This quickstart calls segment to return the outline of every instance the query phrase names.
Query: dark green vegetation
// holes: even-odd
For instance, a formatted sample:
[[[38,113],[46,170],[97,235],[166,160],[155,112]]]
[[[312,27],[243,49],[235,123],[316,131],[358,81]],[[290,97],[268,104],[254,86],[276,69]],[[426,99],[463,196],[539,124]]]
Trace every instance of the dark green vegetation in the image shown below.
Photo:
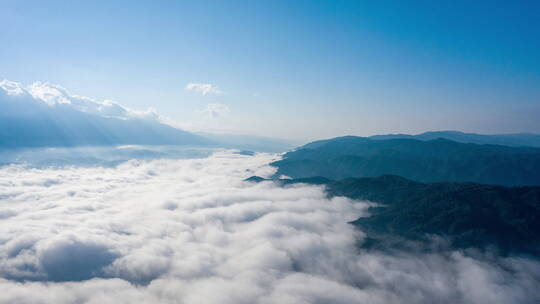
[[[485,145],[461,143],[444,139],[437,139],[425,141],[413,139],[394,139],[378,140],[367,138],[348,136],[310,143],[286,154],[283,159],[272,164],[278,168],[277,176],[283,175],[298,178],[321,176],[332,179],[341,179],[349,177],[375,177],[388,174],[395,175],[422,182],[471,182],[512,186],[540,185],[540,148],[528,147],[513,147],[497,145]]]
[[[333,196],[342,196],[382,203],[385,207],[371,208],[372,216],[358,219],[352,224],[361,226],[363,230],[374,235],[399,236],[407,239],[422,240],[428,233],[448,237],[453,246],[461,248],[473,247],[484,248],[494,245],[504,253],[540,253],[540,187],[508,187],[470,183],[419,183],[395,176],[383,176],[378,178],[351,178],[328,184],[328,193]]]
[[[396,176],[387,175],[375,178],[349,178],[338,181],[333,181],[320,177],[277,181],[287,186],[296,183],[325,184],[328,196],[344,196],[359,200],[365,200],[380,203],[380,206],[370,208],[370,216],[357,219],[351,223],[360,226],[372,242],[383,244],[390,241],[395,245],[398,238],[423,242],[431,235],[437,235],[449,240],[451,245],[458,248],[497,248],[501,254],[517,253],[540,254],[540,187],[509,187],[471,183],[420,183]],[[265,179],[253,177],[248,181],[259,182]]]

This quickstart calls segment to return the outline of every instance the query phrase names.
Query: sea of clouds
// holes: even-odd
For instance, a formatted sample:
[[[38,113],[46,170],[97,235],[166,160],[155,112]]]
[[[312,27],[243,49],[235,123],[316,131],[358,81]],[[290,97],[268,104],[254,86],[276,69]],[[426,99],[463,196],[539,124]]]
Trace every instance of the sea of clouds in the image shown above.
[[[275,172],[268,164],[278,156],[269,154],[243,155],[228,151],[217,151],[207,158],[132,160],[113,166],[93,166],[33,167],[19,164],[2,166],[0,173],[0,303],[337,303],[538,303],[540,299],[540,263],[529,258],[492,256],[488,254],[471,255],[460,251],[430,252],[383,252],[358,249],[365,235],[346,222],[367,215],[368,202],[355,202],[343,197],[327,198],[322,187],[299,185],[283,188],[270,182],[256,183],[244,182],[245,178],[255,175],[267,177]]]

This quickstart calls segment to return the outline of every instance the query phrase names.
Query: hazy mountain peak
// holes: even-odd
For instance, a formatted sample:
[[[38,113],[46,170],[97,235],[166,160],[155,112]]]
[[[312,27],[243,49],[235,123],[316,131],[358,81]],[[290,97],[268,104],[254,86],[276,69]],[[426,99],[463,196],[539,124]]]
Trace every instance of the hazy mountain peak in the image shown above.
[[[0,107],[2,111],[0,115],[0,146],[15,147],[98,145],[150,144],[155,145],[172,144],[193,145],[210,144],[210,140],[187,132],[164,123],[160,116],[152,108],[145,111],[133,110],[110,100],[99,101],[89,97],[73,94],[61,86],[48,83],[36,82],[26,86],[14,81],[4,80],[0,82]]]

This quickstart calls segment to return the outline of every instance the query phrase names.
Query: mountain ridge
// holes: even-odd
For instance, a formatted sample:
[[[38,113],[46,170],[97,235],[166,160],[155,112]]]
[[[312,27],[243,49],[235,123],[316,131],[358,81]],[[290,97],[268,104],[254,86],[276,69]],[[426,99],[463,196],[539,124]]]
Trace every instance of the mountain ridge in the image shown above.
[[[510,146],[525,146],[540,147],[540,134],[528,133],[489,134],[468,133],[454,130],[445,130],[443,131],[430,131],[414,135],[404,134],[390,134],[369,136],[371,137],[368,138],[380,140],[386,139],[405,138],[424,140],[424,141],[438,138],[442,138],[463,143],[488,144]]]
[[[362,137],[345,136],[336,138],[312,142],[285,154],[282,159],[271,164],[277,168],[276,176],[284,175],[294,178],[321,176],[332,179],[341,179],[349,177],[373,177],[388,174],[402,176],[409,179],[422,182],[474,182],[486,184],[497,184],[510,186],[527,185],[540,185],[540,148],[532,147],[516,147],[486,144],[461,143],[441,138],[425,141],[408,138],[397,138],[380,140]]]

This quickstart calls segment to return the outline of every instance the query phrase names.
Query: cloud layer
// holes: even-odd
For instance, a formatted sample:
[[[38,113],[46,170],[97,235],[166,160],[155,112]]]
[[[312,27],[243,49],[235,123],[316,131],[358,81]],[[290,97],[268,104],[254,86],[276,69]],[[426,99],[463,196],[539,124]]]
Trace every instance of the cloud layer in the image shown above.
[[[301,185],[282,189],[269,182],[255,184],[242,181],[252,175],[269,176],[275,171],[267,165],[275,156],[263,154],[248,156],[222,151],[202,159],[128,161],[114,168],[90,167],[68,167],[53,169],[40,169],[14,165],[0,168],[0,277],[0,303],[404,303],[533,303],[539,301],[540,263],[529,259],[512,257],[502,258],[452,251],[444,253],[386,253],[362,251],[356,246],[364,235],[346,222],[365,214],[367,203],[340,198],[327,199],[321,187]]]

